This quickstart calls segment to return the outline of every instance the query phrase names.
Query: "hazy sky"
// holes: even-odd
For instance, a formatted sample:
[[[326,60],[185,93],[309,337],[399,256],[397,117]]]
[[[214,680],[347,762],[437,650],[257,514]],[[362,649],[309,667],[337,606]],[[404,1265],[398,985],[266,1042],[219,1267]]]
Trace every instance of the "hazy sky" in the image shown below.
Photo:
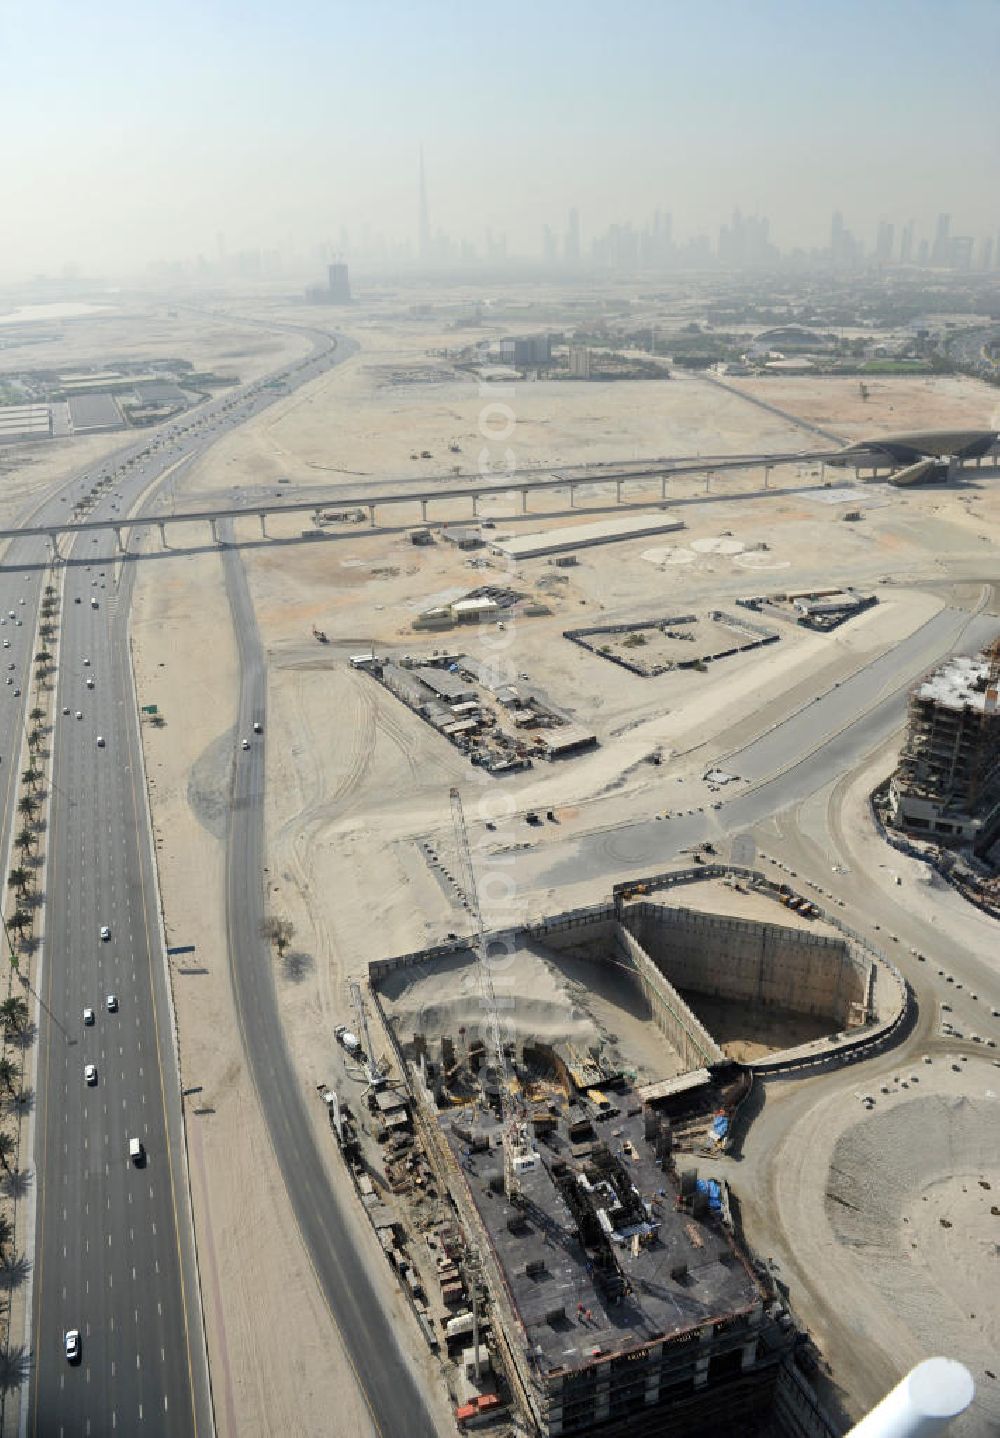
[[[778,244],[823,244],[835,207],[868,241],[880,217],[930,230],[938,210],[951,211],[953,233],[985,234],[1000,226],[1000,0],[508,0],[492,5],[436,0],[174,0],[156,5],[128,0],[0,0],[0,116],[6,144],[0,178],[0,280],[77,262],[91,270],[140,269],[151,259],[215,256],[220,231],[228,248],[313,246],[367,223],[394,239],[416,238],[418,143],[424,144],[433,227],[480,241],[486,228],[509,231],[511,248],[537,254],[544,223],[562,233],[569,206],[579,207],[585,240],[610,221],[671,209],[677,235],[715,231],[732,206],[769,215]]]

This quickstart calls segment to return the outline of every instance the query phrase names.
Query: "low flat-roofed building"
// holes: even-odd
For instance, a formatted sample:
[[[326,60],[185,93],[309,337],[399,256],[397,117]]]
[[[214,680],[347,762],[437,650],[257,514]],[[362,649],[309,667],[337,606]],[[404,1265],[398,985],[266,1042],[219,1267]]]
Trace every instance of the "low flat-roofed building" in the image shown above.
[[[517,560],[601,544],[624,541],[655,534],[683,529],[684,523],[669,514],[632,514],[582,524],[564,525],[554,529],[503,539],[495,539],[491,545],[493,551]]]
[[[124,423],[122,415],[114,396],[109,393],[75,394],[69,400],[69,409],[72,428],[75,433],[91,432],[121,428]]]
[[[458,622],[476,622],[495,617],[501,609],[496,601],[485,596],[460,599],[451,605],[452,617]]]
[[[538,736],[538,741],[549,758],[559,757],[597,745],[597,739],[595,734],[578,725],[568,724],[543,731]]]
[[[382,679],[386,686],[411,708],[418,709],[428,701],[431,696],[429,692],[410,671],[392,663],[386,663],[382,671]]]
[[[441,529],[441,537],[463,550],[471,550],[481,547],[484,543],[480,529],[472,526],[456,525],[450,525]]]
[[[420,682],[442,699],[452,704],[475,700],[477,697],[475,689],[457,675],[446,670],[429,666],[421,666],[413,671]]]
[[[0,406],[0,442],[12,442],[50,437],[52,433],[52,413],[49,405],[34,404]]]

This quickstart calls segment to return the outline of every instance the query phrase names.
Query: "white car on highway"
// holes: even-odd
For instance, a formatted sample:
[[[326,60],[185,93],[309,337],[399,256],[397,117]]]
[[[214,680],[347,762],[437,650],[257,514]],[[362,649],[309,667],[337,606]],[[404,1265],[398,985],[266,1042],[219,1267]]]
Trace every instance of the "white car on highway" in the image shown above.
[[[95,1085],[97,1081],[97,1072],[96,1067],[92,1062],[85,1065],[84,1073],[85,1081],[88,1085]]]
[[[98,735],[96,739],[96,746],[101,748],[105,747],[105,740],[103,736]]]
[[[79,1330],[71,1329],[64,1334],[64,1351],[67,1360],[72,1363],[79,1361],[81,1353],[81,1343]]]
[[[111,934],[110,928],[107,924],[100,927],[100,939],[103,941],[109,941]]]
[[[83,1024],[89,1026],[95,1024],[95,1017],[94,1010],[88,1006],[83,1009]]]
[[[109,1012],[118,1012],[118,996],[112,993],[107,995],[106,1000],[106,1007]]]

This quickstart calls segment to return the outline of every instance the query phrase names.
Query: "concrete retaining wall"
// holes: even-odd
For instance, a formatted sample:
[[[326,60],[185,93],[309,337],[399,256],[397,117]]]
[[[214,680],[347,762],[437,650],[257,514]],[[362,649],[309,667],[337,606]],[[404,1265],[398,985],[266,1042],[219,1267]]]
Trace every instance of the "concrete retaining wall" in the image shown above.
[[[726,1061],[726,1055],[693,1013],[685,1002],[645,952],[641,944],[621,923],[615,929],[615,948],[621,960],[633,968],[657,1026],[683,1061],[687,1070]]]
[[[829,1019],[846,1028],[852,1004],[866,1002],[867,966],[856,963],[846,941],[779,925],[710,914],[647,902],[631,905],[624,913],[625,924],[640,941],[653,961],[676,989]]]

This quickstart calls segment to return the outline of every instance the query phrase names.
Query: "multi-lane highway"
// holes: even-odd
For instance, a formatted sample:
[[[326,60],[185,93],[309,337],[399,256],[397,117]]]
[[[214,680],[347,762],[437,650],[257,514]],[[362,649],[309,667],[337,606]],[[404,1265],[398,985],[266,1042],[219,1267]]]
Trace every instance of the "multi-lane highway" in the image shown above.
[[[180,1146],[167,1120],[177,1109],[177,1080],[168,1024],[160,1022],[164,1002],[155,884],[148,845],[141,770],[135,762],[134,712],[127,695],[127,676],[116,672],[112,629],[125,627],[128,612],[105,567],[107,589],[90,588],[96,568],[75,566],[65,582],[47,882],[47,929],[37,1146],[40,1185],[35,1297],[35,1398],[32,1433],[144,1431],[184,1434],[210,1431],[210,1410],[187,1209],[178,1199],[184,1180]],[[83,1351],[78,1368],[68,1368],[59,1350],[66,1327],[80,1329]],[[148,1157],[141,1167],[129,1161],[128,1147],[138,1137]],[[95,1065],[96,1082],[84,1083],[86,1064]],[[93,1011],[93,1023],[84,1023],[84,1007]]]
[[[81,535],[59,578],[64,581],[46,868],[46,933],[42,962],[35,1145],[37,1205],[28,1431],[34,1434],[210,1434],[213,1423],[184,1167],[179,1098],[126,629],[135,564],[94,558],[105,546]],[[170,472],[200,456],[223,433],[276,399],[275,390],[257,383],[176,422],[54,494],[31,518],[52,521],[105,476],[111,482],[94,496],[94,518],[128,514]],[[39,540],[20,539],[0,572],[0,603],[27,615],[17,635],[31,636],[46,555]],[[282,372],[289,387],[314,378],[337,359],[331,337],[313,334],[313,354]],[[0,741],[13,760],[27,691],[31,639],[24,638],[20,673],[21,701],[2,712]],[[62,1341],[68,1328],[81,1330],[80,1363],[67,1364]],[[130,1164],[127,1145],[134,1136],[144,1144],[145,1163]],[[97,1081],[85,1082],[84,1066],[93,1063]],[[8,775],[6,823],[15,790]],[[83,1022],[85,1006],[94,1009],[94,1024]],[[106,1006],[109,992],[118,998],[115,1012]]]
[[[303,1240],[382,1438],[432,1438],[437,1431],[413,1375],[405,1365],[363,1256],[346,1236],[351,1230],[338,1196],[329,1184],[282,1033],[273,978],[273,958],[260,930],[264,914],[264,825],[265,735],[254,734],[254,723],[266,726],[266,672],[263,652],[241,555],[231,546],[223,551],[225,580],[238,647],[240,667],[239,734],[248,738],[250,749],[237,752],[227,840],[226,904],[229,966],[244,1050]]]

